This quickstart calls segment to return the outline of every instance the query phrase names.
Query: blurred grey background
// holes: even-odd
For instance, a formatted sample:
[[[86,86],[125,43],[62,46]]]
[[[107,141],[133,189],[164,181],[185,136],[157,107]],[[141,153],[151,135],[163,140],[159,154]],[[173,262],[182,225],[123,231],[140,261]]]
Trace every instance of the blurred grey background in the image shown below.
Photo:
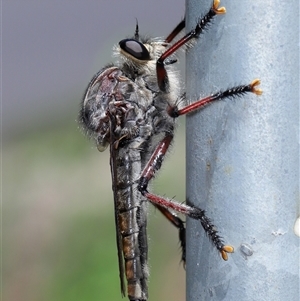
[[[101,153],[81,133],[76,121],[81,98],[90,79],[103,65],[111,61],[111,47],[120,40],[134,33],[137,17],[141,34],[165,37],[183,17],[185,4],[183,0],[148,1],[138,0],[89,0],[83,1],[39,0],[3,0],[2,5],[2,121],[2,216],[3,300],[25,301],[44,300],[121,300],[119,286],[112,197],[108,151]],[[180,254],[177,231],[154,210],[150,210],[149,218],[150,246],[150,300],[185,300],[185,273],[180,261]],[[185,193],[185,167],[184,126],[180,125],[171,154],[154,184],[154,190],[158,193],[184,201]]]

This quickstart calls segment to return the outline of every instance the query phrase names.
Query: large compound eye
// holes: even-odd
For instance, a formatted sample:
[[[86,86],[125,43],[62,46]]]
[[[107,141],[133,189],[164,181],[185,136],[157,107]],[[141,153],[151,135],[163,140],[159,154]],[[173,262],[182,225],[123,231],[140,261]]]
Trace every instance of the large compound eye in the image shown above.
[[[120,40],[119,45],[121,49],[135,58],[139,60],[150,60],[150,56],[148,51],[145,46],[141,43],[133,39],[125,39],[121,41]]]

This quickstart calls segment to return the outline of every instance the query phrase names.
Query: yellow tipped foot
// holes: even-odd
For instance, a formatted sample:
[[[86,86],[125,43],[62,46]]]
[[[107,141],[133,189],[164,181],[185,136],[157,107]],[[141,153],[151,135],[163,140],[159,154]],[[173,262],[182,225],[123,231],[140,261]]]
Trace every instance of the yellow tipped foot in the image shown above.
[[[256,79],[252,81],[250,85],[251,87],[251,92],[257,95],[261,95],[263,93],[262,89],[256,89],[256,86],[260,85],[260,83],[261,83],[259,79]]]
[[[220,0],[214,0],[213,3],[212,7],[213,11],[217,14],[225,14],[226,12],[226,8],[224,7],[220,7],[219,9]]]
[[[234,248],[232,246],[226,245],[225,245],[220,252],[221,252],[221,257],[222,255],[223,260],[227,261],[228,260],[228,256],[227,253],[232,253],[234,252]]]

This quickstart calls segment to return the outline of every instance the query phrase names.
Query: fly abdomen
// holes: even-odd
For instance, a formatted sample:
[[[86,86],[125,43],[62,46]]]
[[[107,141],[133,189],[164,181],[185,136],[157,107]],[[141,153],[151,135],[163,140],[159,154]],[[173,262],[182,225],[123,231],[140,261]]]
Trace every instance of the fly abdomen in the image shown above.
[[[114,182],[113,186],[118,188],[114,190],[118,229],[118,235],[121,240],[121,244],[124,262],[124,269],[127,282],[127,291],[129,299],[133,301],[140,301],[147,300],[147,280],[148,276],[147,261],[147,247],[146,224],[147,219],[146,212],[146,201],[137,189],[137,184],[136,177],[140,175],[141,167],[140,153],[134,149],[126,149],[120,148],[116,153],[118,158],[114,161],[117,166],[112,167],[114,170]]]
[[[140,248],[140,236],[145,236],[144,229],[140,232],[141,229],[138,224],[138,218],[137,213],[138,207],[130,209],[126,212],[119,213],[118,217],[119,219],[119,224],[122,240],[123,255],[125,263],[125,274],[126,276],[128,289],[127,289],[130,300],[143,300],[147,289],[145,286],[146,275],[144,275],[143,270],[143,266],[146,262],[145,253]]]

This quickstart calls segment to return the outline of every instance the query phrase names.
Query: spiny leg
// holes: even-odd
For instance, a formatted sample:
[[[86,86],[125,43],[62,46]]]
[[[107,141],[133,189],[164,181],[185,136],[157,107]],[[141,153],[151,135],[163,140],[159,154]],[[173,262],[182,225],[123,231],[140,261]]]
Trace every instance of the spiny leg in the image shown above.
[[[233,253],[233,247],[224,244],[221,238],[218,234],[210,220],[205,216],[205,211],[196,207],[189,206],[185,204],[181,204],[154,194],[148,192],[147,188],[150,181],[154,176],[155,172],[160,169],[164,156],[168,149],[173,137],[171,134],[167,134],[158,145],[150,158],[143,171],[140,178],[139,183],[137,188],[141,193],[144,196],[156,206],[161,207],[179,212],[192,218],[200,221],[204,229],[211,240],[216,247],[220,252],[224,260],[228,259],[227,253]],[[180,234],[185,236],[185,232],[181,232]],[[185,242],[184,245],[185,248]]]
[[[219,100],[226,98],[230,98],[239,97],[246,93],[250,92],[256,94],[256,95],[260,95],[263,93],[261,89],[257,89],[257,87],[260,83],[260,79],[254,79],[250,84],[233,87],[224,91],[218,92],[210,96],[201,99],[184,107],[184,108],[180,109],[179,110],[177,106],[169,106],[167,110],[169,115],[174,118],[193,112],[198,109],[214,101]]]
[[[173,138],[172,134],[167,134],[158,145],[155,150],[143,171],[140,179],[138,188],[141,193],[147,188],[149,181],[153,178],[156,171],[160,169],[164,156],[168,149]],[[158,204],[153,203],[154,206],[161,211],[161,212],[179,231],[179,237],[180,243],[182,250],[182,260],[185,264],[186,245],[185,238],[185,228],[182,220],[170,211],[165,207],[161,206]]]
[[[165,67],[165,60],[176,51],[181,47],[186,44],[191,40],[197,38],[203,31],[211,21],[213,17],[219,14],[224,14],[227,10],[223,7],[218,7],[221,0],[214,0],[212,6],[207,14],[197,23],[196,27],[192,30],[163,53],[156,63],[156,68],[158,85],[161,91],[167,92],[169,87],[168,76]],[[171,40],[179,33],[179,29],[183,29],[185,25],[184,19],[173,31],[167,38],[166,41]]]
[[[162,197],[154,194],[150,193],[146,190],[140,190],[142,194],[154,204],[169,209],[179,212],[196,220],[200,221],[202,226],[210,239],[215,246],[220,252],[223,259],[225,260],[229,259],[227,253],[233,253],[234,249],[231,245],[224,245],[223,241],[212,223],[209,218],[205,215],[205,211],[199,208],[190,206],[184,204],[180,204],[171,200]]]

